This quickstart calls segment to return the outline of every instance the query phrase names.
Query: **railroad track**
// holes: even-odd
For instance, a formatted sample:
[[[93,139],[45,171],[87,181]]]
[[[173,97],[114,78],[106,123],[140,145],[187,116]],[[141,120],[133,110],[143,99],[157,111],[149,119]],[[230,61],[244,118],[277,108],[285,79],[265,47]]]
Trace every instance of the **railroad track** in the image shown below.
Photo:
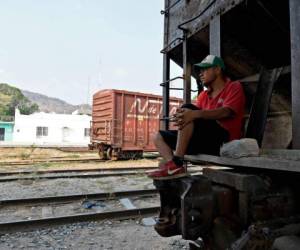
[[[72,172],[74,171],[68,171],[67,173],[69,174],[63,174],[66,173],[61,171],[62,173],[58,175],[56,174],[48,174],[42,173],[38,174],[35,172],[26,172],[25,176],[20,173],[9,174],[5,173],[4,175],[0,176],[0,183],[6,182],[21,181],[27,180],[58,179],[84,178],[102,178],[111,177],[144,175],[145,174],[145,170],[150,170],[157,169],[157,167],[149,167],[145,168],[140,168],[140,171],[134,171],[135,169],[123,170],[118,169],[118,171],[114,170],[109,170],[101,172],[92,172],[94,173],[89,172],[81,174],[73,173]],[[189,174],[199,173],[202,171],[200,170],[189,170]],[[86,171],[81,171],[84,172]]]
[[[5,233],[13,231],[19,231],[56,225],[66,224],[78,222],[103,220],[108,219],[116,219],[120,220],[132,218],[139,218],[145,216],[155,215],[159,210],[159,206],[152,206],[150,207],[146,207],[126,209],[117,209],[112,211],[94,212],[79,213],[55,216],[48,216],[41,218],[34,218],[0,222],[0,233]],[[49,211],[52,206],[65,205],[70,203],[74,203],[75,207],[81,204],[80,202],[93,199],[94,200],[107,202],[110,201],[117,201],[117,199],[126,197],[132,197],[145,199],[150,197],[154,198],[157,193],[157,189],[147,189],[145,190],[137,190],[103,193],[93,193],[76,195],[30,198],[22,199],[0,200],[0,212],[11,207],[15,208],[20,207],[27,208],[40,206],[43,207],[47,206]],[[15,212],[14,217],[15,219]]]
[[[98,168],[100,167],[94,168],[87,168],[67,169],[53,169],[33,170],[24,170],[4,171],[0,172],[0,176],[19,175],[39,174],[61,173],[72,173],[72,172],[76,173],[80,173],[84,172],[85,173],[90,172],[94,172],[113,171],[123,171],[142,170],[148,170],[155,169],[158,167],[156,166],[151,166],[147,167],[124,167],[104,168]]]
[[[3,182],[8,182],[17,181],[28,180],[49,179],[60,179],[81,178],[97,178],[114,177],[125,176],[138,175],[142,175],[146,173],[143,171],[129,171],[123,172],[125,171],[121,172],[116,172],[96,173],[77,174],[59,175],[47,175],[47,174],[28,176],[19,176],[7,177],[7,176],[0,178],[0,183]]]
[[[48,163],[66,163],[77,162],[81,163],[92,162],[103,162],[106,160],[102,160],[95,158],[72,159],[68,158],[69,159],[57,158],[50,158],[52,159],[40,160],[31,160],[13,161],[1,161],[0,164],[1,165],[17,166],[22,165],[30,165]]]
[[[57,157],[50,157],[52,158],[41,160],[43,159],[27,159],[19,161],[0,161],[0,166],[3,165],[9,165],[13,166],[26,165],[40,164],[47,163],[60,163],[77,162],[81,163],[92,162],[106,162],[111,160],[102,160],[98,158],[92,157],[94,158],[77,158]],[[146,159],[155,159],[159,156],[157,155],[146,155],[146,156],[142,158]]]

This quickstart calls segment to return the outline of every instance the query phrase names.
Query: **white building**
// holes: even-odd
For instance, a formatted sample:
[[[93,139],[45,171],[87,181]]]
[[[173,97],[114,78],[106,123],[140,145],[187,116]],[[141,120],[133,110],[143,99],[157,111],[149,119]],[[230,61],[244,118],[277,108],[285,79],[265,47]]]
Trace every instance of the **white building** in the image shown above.
[[[15,116],[15,120],[13,136],[13,143],[22,144],[47,145],[70,145],[87,146],[90,140],[89,131],[90,133],[90,126],[91,116],[85,115],[70,114],[40,113],[35,113],[30,115],[26,115],[20,114],[19,110],[16,108]]]

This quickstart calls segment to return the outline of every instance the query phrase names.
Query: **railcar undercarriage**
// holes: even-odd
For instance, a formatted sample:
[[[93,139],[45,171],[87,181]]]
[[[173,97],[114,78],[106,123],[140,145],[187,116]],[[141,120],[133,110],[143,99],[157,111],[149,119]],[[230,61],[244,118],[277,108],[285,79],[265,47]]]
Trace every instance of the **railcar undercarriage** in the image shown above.
[[[160,193],[161,203],[161,209],[155,229],[160,235],[165,237],[177,235],[182,235],[183,239],[194,241],[190,246],[195,249],[270,249],[276,239],[282,236],[300,234],[300,218],[298,201],[300,184],[295,181],[300,176],[291,174],[284,179],[276,172],[243,171],[229,170],[214,170],[206,168],[202,175],[193,176],[165,181],[153,181]]]

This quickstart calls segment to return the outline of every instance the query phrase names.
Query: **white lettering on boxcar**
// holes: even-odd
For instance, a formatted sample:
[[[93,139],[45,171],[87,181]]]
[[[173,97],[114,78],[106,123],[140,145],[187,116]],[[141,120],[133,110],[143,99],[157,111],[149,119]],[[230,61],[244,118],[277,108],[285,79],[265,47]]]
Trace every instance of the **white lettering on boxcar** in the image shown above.
[[[163,107],[162,106],[162,101],[160,100],[148,100],[143,104],[142,105],[142,100],[139,98],[137,98],[130,107],[129,114],[127,114],[127,118],[133,118],[146,119],[153,118],[158,119],[162,112]],[[179,106],[179,102],[170,102],[171,109],[170,110],[170,114],[174,114]],[[144,114],[143,114],[146,110],[147,112],[148,113]],[[158,110],[159,106],[160,108],[158,113]]]

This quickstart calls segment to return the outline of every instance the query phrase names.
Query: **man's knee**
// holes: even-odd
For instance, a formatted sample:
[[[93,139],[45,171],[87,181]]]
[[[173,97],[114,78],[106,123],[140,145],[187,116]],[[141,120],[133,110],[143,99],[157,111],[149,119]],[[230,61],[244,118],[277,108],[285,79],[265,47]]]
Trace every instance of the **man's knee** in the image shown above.
[[[191,140],[192,136],[193,138],[194,130],[194,122],[190,122],[184,126],[179,132],[178,135],[178,139],[181,141],[187,141]]]
[[[164,140],[159,130],[155,135],[154,138],[154,142],[156,146],[157,144],[158,143]]]

